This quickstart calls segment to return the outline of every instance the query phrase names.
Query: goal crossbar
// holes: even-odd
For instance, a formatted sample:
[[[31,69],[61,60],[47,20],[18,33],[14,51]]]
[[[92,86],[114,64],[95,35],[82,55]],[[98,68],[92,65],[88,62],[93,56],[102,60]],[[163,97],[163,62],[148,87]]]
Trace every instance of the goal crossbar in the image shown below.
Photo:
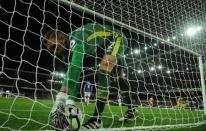
[[[202,89],[203,99],[204,115],[206,115],[206,93],[204,77],[204,72],[202,59],[202,55],[189,49],[183,47],[166,40],[163,39],[159,37],[144,31],[138,29],[134,27],[117,20],[113,19],[112,18],[101,14],[92,10],[77,4],[72,1],[64,0],[52,0],[58,3],[60,3],[64,5],[69,6],[72,8],[77,9],[84,12],[102,19],[103,17],[103,19],[116,25],[119,26],[126,28],[135,33],[137,33],[137,32],[149,37],[153,38],[159,41],[162,41],[159,43],[164,44],[164,43],[166,44],[183,50],[187,52],[197,56],[198,57],[200,73],[201,81],[201,85]]]
[[[52,1],[58,2],[64,5],[69,6],[72,8],[80,10],[91,15],[93,15],[97,17],[102,19],[103,17],[103,19],[116,25],[119,26],[126,28],[135,33],[137,33],[137,32],[149,37],[151,37],[159,41],[162,41],[159,43],[163,44],[164,43],[168,45],[172,45],[172,46],[183,50],[194,55],[199,56],[200,56],[200,54],[191,50],[178,45],[171,42],[163,39],[147,32],[140,30],[134,27],[117,20],[113,19],[112,18],[101,14],[92,10],[77,4],[72,1],[64,0],[54,0]]]

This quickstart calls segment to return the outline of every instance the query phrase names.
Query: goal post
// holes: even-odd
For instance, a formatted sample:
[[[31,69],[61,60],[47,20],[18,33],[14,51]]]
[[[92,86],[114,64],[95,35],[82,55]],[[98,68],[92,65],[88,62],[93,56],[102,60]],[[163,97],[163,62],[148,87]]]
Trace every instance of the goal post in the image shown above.
[[[168,44],[178,48],[186,51],[195,55],[199,56],[200,54],[197,53],[193,51],[188,49],[175,44],[166,40],[149,33],[146,32],[134,27],[122,22],[112,18],[99,13],[87,8],[77,4],[72,1],[68,0],[53,0],[55,1],[63,4],[68,6],[72,6],[70,7],[84,12],[104,20],[121,27],[127,28],[128,29],[135,33],[140,33],[146,36],[152,37],[153,38],[164,43],[164,44]]]
[[[84,12],[104,20],[121,27],[126,28],[135,33],[139,33],[143,35],[148,36],[157,40],[157,41],[161,41],[160,44],[167,44],[176,47],[178,49],[183,50],[189,53],[196,55],[198,58],[200,72],[201,84],[202,93],[203,97],[203,101],[204,113],[206,116],[206,96],[205,83],[204,72],[202,59],[202,55],[200,53],[194,52],[195,51],[183,47],[166,40],[152,34],[146,32],[134,27],[122,22],[110,17],[104,15],[100,13],[94,11],[83,6],[79,5],[76,3],[72,1],[68,0],[53,0],[67,6],[71,6],[70,7]]]
[[[85,6],[80,5],[72,1],[66,0],[53,0],[57,2],[57,1],[62,4],[78,10],[91,15],[99,18],[109,22],[115,25],[128,29],[133,32],[138,34],[138,33],[143,35],[146,36],[153,38],[151,39],[156,39],[157,41],[161,41],[160,44],[167,44],[172,46],[176,48],[177,49],[183,50],[196,56],[197,56],[198,60],[199,68],[200,72],[201,86],[202,93],[203,105],[204,115],[206,115],[206,95],[205,84],[204,71],[203,67],[202,56],[201,54],[196,52],[192,50],[181,46],[177,44],[175,44],[167,40],[154,35],[145,31],[139,29],[128,24],[110,17],[97,12],[93,10],[88,8]],[[189,126],[187,125],[189,124],[185,124],[185,127]],[[204,121],[203,123],[205,124]],[[182,126],[184,126],[183,124]],[[140,129],[139,127],[138,129]]]
[[[206,95],[205,82],[204,71],[202,59],[202,56],[199,56],[198,58],[200,71],[201,81],[201,86],[203,98],[203,103],[204,111],[204,115],[206,115]]]

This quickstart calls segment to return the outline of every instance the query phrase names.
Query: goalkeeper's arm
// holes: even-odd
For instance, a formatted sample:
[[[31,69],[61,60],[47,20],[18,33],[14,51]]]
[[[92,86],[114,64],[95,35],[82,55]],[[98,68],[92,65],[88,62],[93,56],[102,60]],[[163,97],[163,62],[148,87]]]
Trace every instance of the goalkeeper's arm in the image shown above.
[[[72,102],[77,95],[78,91],[78,84],[82,70],[84,55],[84,44],[77,44],[73,50],[73,54],[71,63],[68,65],[68,69],[65,76],[63,85],[62,87],[64,91],[64,88],[68,88],[69,92],[70,96],[69,94],[69,98],[70,102],[72,99]]]

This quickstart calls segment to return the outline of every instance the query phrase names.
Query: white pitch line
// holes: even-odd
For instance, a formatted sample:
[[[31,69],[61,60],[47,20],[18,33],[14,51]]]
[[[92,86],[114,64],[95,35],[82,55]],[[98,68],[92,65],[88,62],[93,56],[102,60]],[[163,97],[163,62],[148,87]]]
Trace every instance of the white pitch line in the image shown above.
[[[48,112],[49,114],[50,110],[46,111],[40,110],[31,110],[17,109],[18,110],[14,109],[16,110],[11,109],[13,110],[7,109],[0,109],[0,112],[3,111],[20,112],[32,112],[30,111],[39,112]],[[150,113],[141,113],[141,111],[139,111],[139,114],[148,115],[163,115],[178,114],[179,113],[179,109],[177,112],[163,113],[154,113],[156,112]],[[185,112],[180,114],[184,115],[193,114],[193,112],[186,112],[188,113]],[[104,114],[111,114],[111,112],[104,112]],[[89,111],[86,112],[88,113],[92,113],[92,111],[87,112]],[[194,111],[195,114],[197,111]],[[124,114],[123,112],[122,116]],[[114,112],[113,114],[115,114]]]

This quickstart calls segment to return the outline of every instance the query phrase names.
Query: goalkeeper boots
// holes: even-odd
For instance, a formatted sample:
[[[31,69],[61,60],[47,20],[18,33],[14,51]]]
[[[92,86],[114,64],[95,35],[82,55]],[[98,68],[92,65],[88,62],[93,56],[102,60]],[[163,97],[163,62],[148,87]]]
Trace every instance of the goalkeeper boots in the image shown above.
[[[102,128],[102,124],[101,119],[98,119],[93,117],[91,118],[87,121],[87,122],[82,125],[81,129],[84,130],[89,130]]]
[[[125,121],[125,122],[129,120],[135,120],[135,115],[136,117],[137,112],[134,108],[133,110],[127,110],[127,111],[123,117],[118,120],[121,121]]]

